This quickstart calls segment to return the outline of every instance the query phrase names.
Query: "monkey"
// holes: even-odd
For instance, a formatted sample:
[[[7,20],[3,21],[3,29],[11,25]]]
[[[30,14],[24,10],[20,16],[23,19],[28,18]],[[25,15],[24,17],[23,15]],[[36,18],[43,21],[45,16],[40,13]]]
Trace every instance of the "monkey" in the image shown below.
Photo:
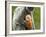
[[[26,15],[25,19],[26,27],[27,30],[31,30],[32,28],[32,17],[30,15]]]
[[[25,30],[26,28],[25,27],[26,27],[26,25],[28,26],[27,24],[25,24],[24,20],[25,21],[25,17],[26,17],[26,15],[28,15],[29,14],[31,16],[31,11],[33,11],[33,7],[17,7],[14,12],[14,15],[13,15],[13,24],[12,24],[13,30]],[[26,21],[28,21],[26,20]],[[30,19],[31,20],[31,19]],[[30,21],[31,22],[31,21]],[[30,27],[30,26],[29,27]],[[29,28],[28,28],[29,29]]]

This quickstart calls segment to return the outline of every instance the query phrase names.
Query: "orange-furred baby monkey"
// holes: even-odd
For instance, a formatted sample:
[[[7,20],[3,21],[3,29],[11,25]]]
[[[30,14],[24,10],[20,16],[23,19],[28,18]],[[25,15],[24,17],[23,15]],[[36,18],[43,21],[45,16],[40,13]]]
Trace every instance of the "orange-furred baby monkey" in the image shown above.
[[[32,17],[30,15],[26,15],[25,21],[27,30],[33,29],[32,28]]]

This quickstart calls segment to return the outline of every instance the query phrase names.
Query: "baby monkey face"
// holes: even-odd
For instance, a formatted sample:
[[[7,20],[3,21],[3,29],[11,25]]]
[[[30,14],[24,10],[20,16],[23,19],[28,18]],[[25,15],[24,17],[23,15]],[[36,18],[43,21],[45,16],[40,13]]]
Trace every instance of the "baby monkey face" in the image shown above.
[[[32,19],[30,15],[27,15],[26,17],[26,21],[31,21]]]

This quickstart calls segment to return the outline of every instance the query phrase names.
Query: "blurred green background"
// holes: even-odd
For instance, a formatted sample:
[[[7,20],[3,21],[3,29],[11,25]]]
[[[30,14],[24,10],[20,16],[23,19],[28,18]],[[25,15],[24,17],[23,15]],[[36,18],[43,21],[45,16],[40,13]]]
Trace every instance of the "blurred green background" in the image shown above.
[[[34,11],[33,16],[34,19],[35,29],[40,29],[40,7],[34,7]]]
[[[34,21],[35,29],[40,29],[40,7],[34,7],[33,16]],[[14,15],[14,11],[16,7],[17,6],[12,6],[12,17]]]

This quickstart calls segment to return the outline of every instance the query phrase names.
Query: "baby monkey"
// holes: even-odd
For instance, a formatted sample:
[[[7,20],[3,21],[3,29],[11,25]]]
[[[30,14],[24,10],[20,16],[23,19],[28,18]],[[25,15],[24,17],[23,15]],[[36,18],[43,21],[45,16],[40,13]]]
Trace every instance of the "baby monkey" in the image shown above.
[[[31,30],[32,28],[32,17],[30,15],[26,15],[25,19],[26,29],[27,30]]]

